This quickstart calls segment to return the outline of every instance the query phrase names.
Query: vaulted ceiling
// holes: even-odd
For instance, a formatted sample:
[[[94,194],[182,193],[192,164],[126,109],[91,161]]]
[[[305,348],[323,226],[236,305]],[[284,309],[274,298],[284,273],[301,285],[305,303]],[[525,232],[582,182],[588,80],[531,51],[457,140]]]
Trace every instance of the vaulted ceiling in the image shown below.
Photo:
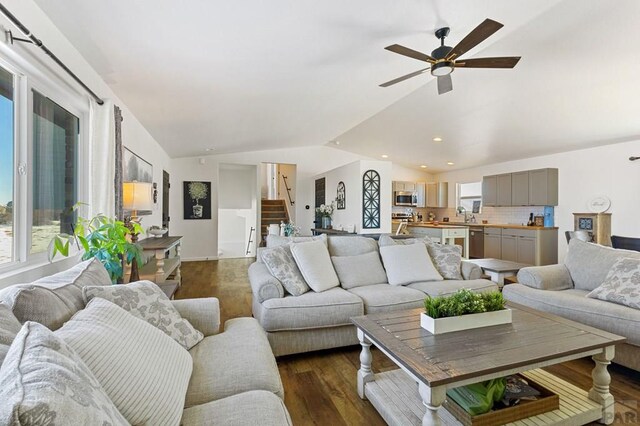
[[[335,0],[213,1],[125,0],[35,0],[172,157],[203,155],[208,147],[220,153],[323,144],[374,157],[386,154],[392,161],[411,166],[427,165],[430,171],[459,168],[640,138],[640,9],[638,0],[594,0],[485,0],[430,1],[426,0]],[[504,24],[504,28],[464,56],[523,56],[514,70],[457,69],[452,75],[454,91],[438,96],[433,78],[428,73],[388,88],[377,87],[380,83],[424,67],[423,63],[382,50],[388,44],[399,43],[428,53],[439,44],[432,32],[442,26],[452,27],[447,43],[452,46],[488,16]],[[437,135],[443,142],[432,142]]]

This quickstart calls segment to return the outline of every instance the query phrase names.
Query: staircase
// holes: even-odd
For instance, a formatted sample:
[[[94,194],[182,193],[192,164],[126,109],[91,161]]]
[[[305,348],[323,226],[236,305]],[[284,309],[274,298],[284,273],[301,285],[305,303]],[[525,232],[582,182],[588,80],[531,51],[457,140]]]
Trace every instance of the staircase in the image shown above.
[[[284,200],[271,200],[261,199],[261,234],[260,245],[263,246],[265,241],[266,236],[268,233],[268,228],[270,224],[276,224],[280,225],[281,222],[288,223],[289,218]]]

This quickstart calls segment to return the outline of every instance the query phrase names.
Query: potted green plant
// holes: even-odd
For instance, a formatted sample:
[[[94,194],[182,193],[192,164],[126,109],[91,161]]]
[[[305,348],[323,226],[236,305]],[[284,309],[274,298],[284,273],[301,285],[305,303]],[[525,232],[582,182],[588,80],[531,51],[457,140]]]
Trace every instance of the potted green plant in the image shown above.
[[[425,312],[421,314],[421,326],[433,334],[437,334],[509,323],[513,322],[511,310],[505,307],[505,300],[499,291],[480,293],[475,293],[467,289],[462,289],[449,296],[427,297],[424,302]]]
[[[135,258],[139,265],[142,265],[142,249],[139,244],[130,242],[130,236],[142,232],[142,227],[137,222],[130,222],[129,227],[121,221],[101,215],[97,215],[91,219],[78,218],[72,235],[62,233],[55,236],[49,246],[49,261],[53,260],[57,254],[69,257],[71,243],[75,243],[78,249],[83,249],[82,260],[87,260],[95,257],[104,265],[114,283],[122,282],[124,273],[123,262],[130,264]]]

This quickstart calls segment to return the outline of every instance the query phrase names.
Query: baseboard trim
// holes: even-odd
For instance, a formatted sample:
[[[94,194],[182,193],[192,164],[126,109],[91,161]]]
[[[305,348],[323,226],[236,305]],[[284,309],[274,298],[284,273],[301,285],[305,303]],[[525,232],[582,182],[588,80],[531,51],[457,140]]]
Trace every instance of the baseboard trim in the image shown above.
[[[207,257],[182,257],[181,261],[183,262],[196,261],[203,261],[214,260],[218,260],[218,257],[216,256],[211,256]]]

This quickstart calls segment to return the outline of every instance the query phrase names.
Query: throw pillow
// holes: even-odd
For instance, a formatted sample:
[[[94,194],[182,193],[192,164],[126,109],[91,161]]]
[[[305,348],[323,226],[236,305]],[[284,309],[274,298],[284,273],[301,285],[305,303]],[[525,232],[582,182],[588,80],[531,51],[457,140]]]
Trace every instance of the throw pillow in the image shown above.
[[[181,417],[187,389],[193,366],[191,355],[181,346],[161,331],[144,321],[135,317],[116,305],[104,299],[95,298],[54,334],[63,339],[80,357],[95,376],[122,415],[132,424],[161,425],[178,425]]]
[[[298,296],[304,294],[310,289],[300,271],[294,259],[289,245],[284,245],[273,248],[268,248],[261,251],[261,257],[271,274],[280,281],[287,292],[294,296]]]
[[[0,303],[0,367],[14,339],[22,327],[20,323],[15,317],[8,306],[4,303]]]
[[[147,322],[165,333],[188,350],[201,341],[204,337],[202,333],[194,328],[187,320],[183,319],[171,302],[158,285],[150,281],[139,281],[134,283],[108,286],[88,286],[83,289],[83,295],[86,303],[96,297],[105,299],[124,309],[134,316]]]
[[[462,248],[456,245],[448,245],[436,243],[426,245],[428,252],[437,270],[444,279],[461,280],[463,279],[461,272]]]
[[[97,379],[71,347],[44,326],[34,322],[26,322],[17,335],[0,370],[0,424],[9,425],[53,425],[58,424],[81,425],[129,425],[127,421],[121,414],[107,395]]]
[[[434,266],[428,253],[425,244],[419,242],[408,245],[400,245],[381,247],[380,251],[388,279],[390,285],[404,285],[416,282],[429,281],[441,281],[443,279]]]
[[[349,289],[361,286],[387,283],[387,276],[381,262],[379,253],[376,251],[359,255],[351,256],[332,256],[331,260],[337,274],[342,287],[346,289]]]
[[[53,331],[60,327],[79,310],[84,308],[84,302],[82,294],[82,287],[89,285],[95,286],[102,285],[112,285],[111,280],[105,268],[96,258],[79,263],[67,270],[38,280],[30,284],[20,284],[9,287],[0,291],[0,300],[4,301],[11,309],[13,313],[20,322],[34,321],[44,325]]]
[[[640,309],[640,259],[624,258],[620,258],[613,266],[607,275],[604,282],[598,287],[589,293],[587,297],[603,300],[627,306],[636,309]]]
[[[296,243],[316,241],[322,241],[327,246],[327,234],[323,234],[318,236],[307,236],[287,237],[275,235],[267,235],[266,242],[267,240],[267,248],[274,248],[279,246],[288,245],[291,243]]]
[[[315,291],[320,292],[339,286],[339,281],[332,264],[327,247],[322,241],[313,241],[311,242],[295,243],[291,245],[291,251],[296,263],[309,287]]]

